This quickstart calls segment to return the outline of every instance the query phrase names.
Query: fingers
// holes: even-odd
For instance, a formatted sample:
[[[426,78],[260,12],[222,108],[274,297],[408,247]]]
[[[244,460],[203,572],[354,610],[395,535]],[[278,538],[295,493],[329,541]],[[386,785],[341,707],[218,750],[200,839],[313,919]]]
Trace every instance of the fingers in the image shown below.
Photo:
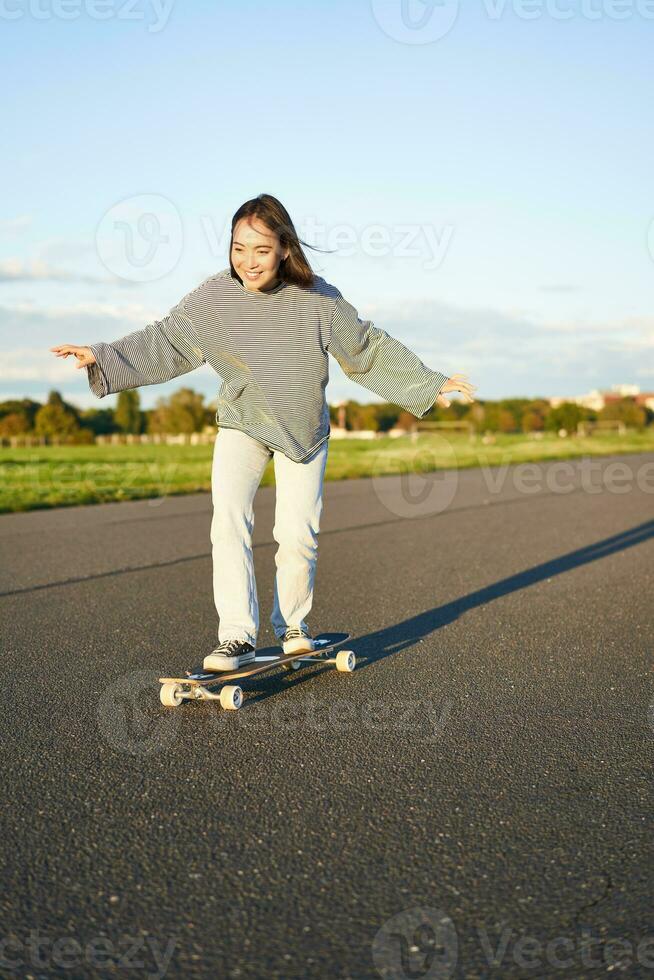
[[[55,353],[55,356],[66,358],[72,354],[76,357],[78,362],[74,367],[81,368],[87,367],[95,363],[95,358],[91,350],[86,347],[75,345],[58,345],[50,348],[51,352]]]
[[[457,391],[461,392],[465,399],[470,402],[474,401],[473,394],[477,387],[467,380],[466,376],[460,373],[457,373],[448,378],[446,385],[443,390],[450,391]]]
[[[475,400],[473,396],[477,386],[468,381],[465,375],[458,373],[449,377],[447,381],[441,390],[441,394],[437,397],[436,404],[448,409],[451,404],[451,400],[445,397],[444,392],[459,391],[467,402],[474,403]]]
[[[75,354],[79,348],[75,346],[71,345],[60,345],[50,348],[50,351],[54,352],[57,357],[62,357],[66,358],[71,354]]]

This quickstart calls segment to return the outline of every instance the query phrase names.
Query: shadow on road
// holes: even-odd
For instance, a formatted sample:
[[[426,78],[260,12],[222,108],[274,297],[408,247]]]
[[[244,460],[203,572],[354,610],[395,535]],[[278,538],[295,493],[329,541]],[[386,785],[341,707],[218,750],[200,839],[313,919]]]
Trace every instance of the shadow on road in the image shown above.
[[[410,646],[425,638],[438,629],[456,620],[461,614],[504,596],[615,553],[645,542],[654,536],[654,519],[630,529],[508,577],[444,605],[435,607],[416,616],[390,627],[355,638],[354,648],[358,658],[357,671]]]

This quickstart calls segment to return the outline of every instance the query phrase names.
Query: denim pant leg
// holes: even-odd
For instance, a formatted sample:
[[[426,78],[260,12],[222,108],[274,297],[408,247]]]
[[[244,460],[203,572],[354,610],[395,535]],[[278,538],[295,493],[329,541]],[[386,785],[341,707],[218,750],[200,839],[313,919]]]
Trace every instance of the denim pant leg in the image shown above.
[[[275,557],[276,573],[271,621],[276,637],[281,638],[288,627],[293,626],[308,629],[305,619],[311,610],[317,557],[319,522],[322,509],[323,481],[329,442],[325,442],[308,461],[297,463],[278,451],[274,451],[274,460],[276,487],[276,504],[273,536],[278,545]]]
[[[239,430],[224,428],[219,430],[215,441],[212,468],[212,491],[213,513],[211,532],[214,600],[219,617],[219,643],[232,638],[245,639],[256,647],[259,622],[259,614],[252,548],[252,534],[254,523],[253,501],[266,466],[273,453],[268,447]]]

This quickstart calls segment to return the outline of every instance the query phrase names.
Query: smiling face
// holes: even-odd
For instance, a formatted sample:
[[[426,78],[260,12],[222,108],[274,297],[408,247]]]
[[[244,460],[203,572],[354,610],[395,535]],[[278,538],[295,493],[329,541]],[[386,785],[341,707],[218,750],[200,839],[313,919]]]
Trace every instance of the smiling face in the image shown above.
[[[280,262],[288,256],[289,250],[281,245],[278,235],[273,232],[256,217],[241,219],[234,228],[231,261],[245,288],[254,291],[265,291],[275,288],[279,283],[277,273]]]

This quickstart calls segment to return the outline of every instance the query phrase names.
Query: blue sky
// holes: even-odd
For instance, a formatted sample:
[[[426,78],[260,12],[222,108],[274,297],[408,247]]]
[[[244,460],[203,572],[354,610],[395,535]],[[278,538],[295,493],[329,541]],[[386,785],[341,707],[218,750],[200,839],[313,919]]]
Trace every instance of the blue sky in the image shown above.
[[[167,0],[1,0],[2,64],[12,96],[0,108],[5,144],[0,173],[5,191],[0,218],[0,396],[44,399],[53,387],[80,406],[115,405],[116,395],[99,401],[89,391],[85,373],[47,351],[56,344],[115,340],[163,315],[206,276],[227,266],[227,234],[232,214],[244,200],[266,191],[283,200],[304,240],[335,252],[307,252],[314,270],[335,284],[364,317],[404,342],[435,370],[469,375],[480,398],[577,394],[623,382],[654,390],[654,135],[652,131],[654,4],[645,0],[429,0],[332,0],[328,2]],[[150,224],[129,231],[136,263],[125,265],[126,231],[118,241],[107,230],[142,213],[154,214],[168,243],[148,266]],[[139,389],[145,408],[185,384],[215,398],[219,379],[208,366],[167,384]],[[380,400],[348,380],[332,358],[328,399]]]

